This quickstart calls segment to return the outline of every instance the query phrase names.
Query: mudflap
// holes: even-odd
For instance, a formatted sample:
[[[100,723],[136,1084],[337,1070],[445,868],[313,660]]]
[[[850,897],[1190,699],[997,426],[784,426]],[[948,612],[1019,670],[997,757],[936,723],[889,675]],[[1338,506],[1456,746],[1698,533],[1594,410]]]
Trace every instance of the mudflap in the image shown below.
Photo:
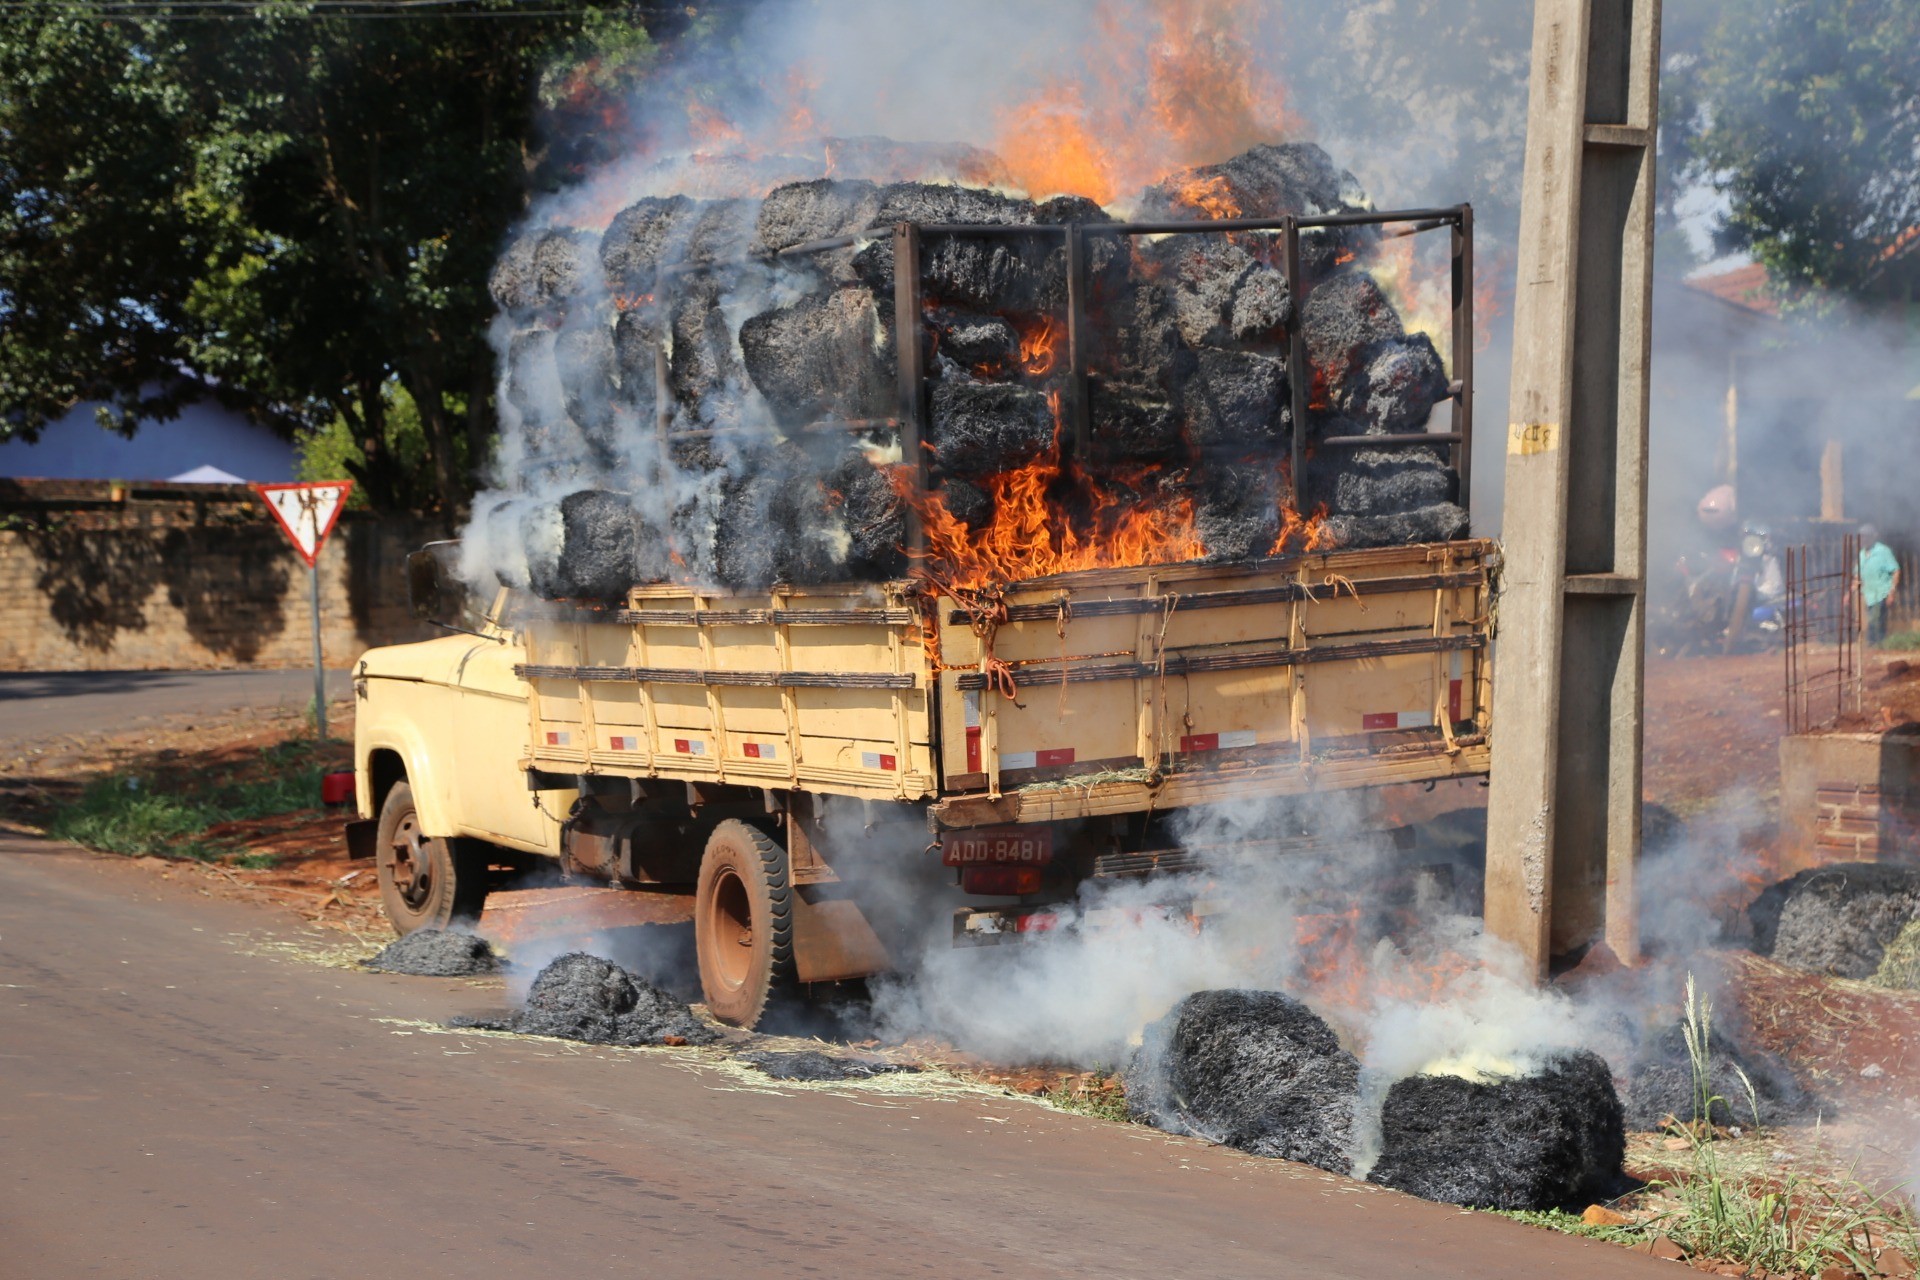
[[[838,885],[796,885],[792,921],[793,952],[797,979],[804,983],[836,981],[867,977],[893,968],[889,953],[856,903],[847,897],[828,896]]]
[[[344,827],[345,842],[350,860],[362,860],[373,859],[376,854],[378,819],[356,819],[346,823]]]

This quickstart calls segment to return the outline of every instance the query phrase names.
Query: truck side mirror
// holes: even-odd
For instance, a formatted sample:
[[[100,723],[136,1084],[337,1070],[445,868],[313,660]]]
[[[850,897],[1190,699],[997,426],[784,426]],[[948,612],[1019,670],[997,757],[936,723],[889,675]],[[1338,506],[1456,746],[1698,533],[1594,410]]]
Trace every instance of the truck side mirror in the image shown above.
[[[406,562],[409,601],[415,618],[445,624],[456,620],[464,610],[466,591],[453,571],[460,544],[456,541],[442,541],[428,544],[420,550],[409,555]]]

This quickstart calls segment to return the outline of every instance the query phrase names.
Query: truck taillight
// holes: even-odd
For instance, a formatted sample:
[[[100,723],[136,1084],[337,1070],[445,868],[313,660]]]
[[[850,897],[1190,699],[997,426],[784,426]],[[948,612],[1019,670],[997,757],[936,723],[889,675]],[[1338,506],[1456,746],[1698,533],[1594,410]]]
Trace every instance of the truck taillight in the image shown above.
[[[1041,869],[1029,866],[988,865],[967,867],[961,873],[961,887],[965,893],[987,896],[1015,896],[1037,892],[1041,886]]]
[[[355,798],[355,775],[352,771],[327,773],[321,777],[321,799],[324,806],[342,806],[352,803]]]

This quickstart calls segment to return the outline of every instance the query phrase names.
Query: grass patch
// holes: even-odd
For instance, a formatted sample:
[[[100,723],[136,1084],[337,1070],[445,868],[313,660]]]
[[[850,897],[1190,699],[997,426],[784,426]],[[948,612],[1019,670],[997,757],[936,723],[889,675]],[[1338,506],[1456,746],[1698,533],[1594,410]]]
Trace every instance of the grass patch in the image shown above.
[[[132,856],[155,856],[211,861],[231,851],[222,841],[207,838],[205,832],[221,823],[273,816],[319,807],[322,766],[315,760],[315,743],[289,741],[267,749],[258,759],[264,777],[223,781],[196,774],[161,776],[116,773],[90,782],[75,800],[57,809],[47,824],[48,835],[89,849]],[[273,855],[244,855],[238,865],[256,867],[273,866]]]
[[[1876,647],[1884,649],[1905,651],[1920,650],[1920,630],[1908,630],[1887,634]]]
[[[1132,1122],[1118,1078],[1105,1073],[1095,1073],[1088,1076],[1068,1079],[1057,1083],[1043,1095],[1046,1102],[1060,1110],[1121,1123]]]

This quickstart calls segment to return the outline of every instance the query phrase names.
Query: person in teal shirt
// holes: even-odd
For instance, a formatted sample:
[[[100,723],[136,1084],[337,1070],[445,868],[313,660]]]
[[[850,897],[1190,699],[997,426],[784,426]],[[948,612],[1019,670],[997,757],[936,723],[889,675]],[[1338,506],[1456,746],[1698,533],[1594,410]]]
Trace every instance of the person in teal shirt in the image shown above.
[[[1868,645],[1878,645],[1884,640],[1886,629],[1886,606],[1897,586],[1901,569],[1894,553],[1881,539],[1874,525],[1865,525],[1859,530],[1862,547],[1859,564],[1860,590],[1866,613],[1866,637]]]

